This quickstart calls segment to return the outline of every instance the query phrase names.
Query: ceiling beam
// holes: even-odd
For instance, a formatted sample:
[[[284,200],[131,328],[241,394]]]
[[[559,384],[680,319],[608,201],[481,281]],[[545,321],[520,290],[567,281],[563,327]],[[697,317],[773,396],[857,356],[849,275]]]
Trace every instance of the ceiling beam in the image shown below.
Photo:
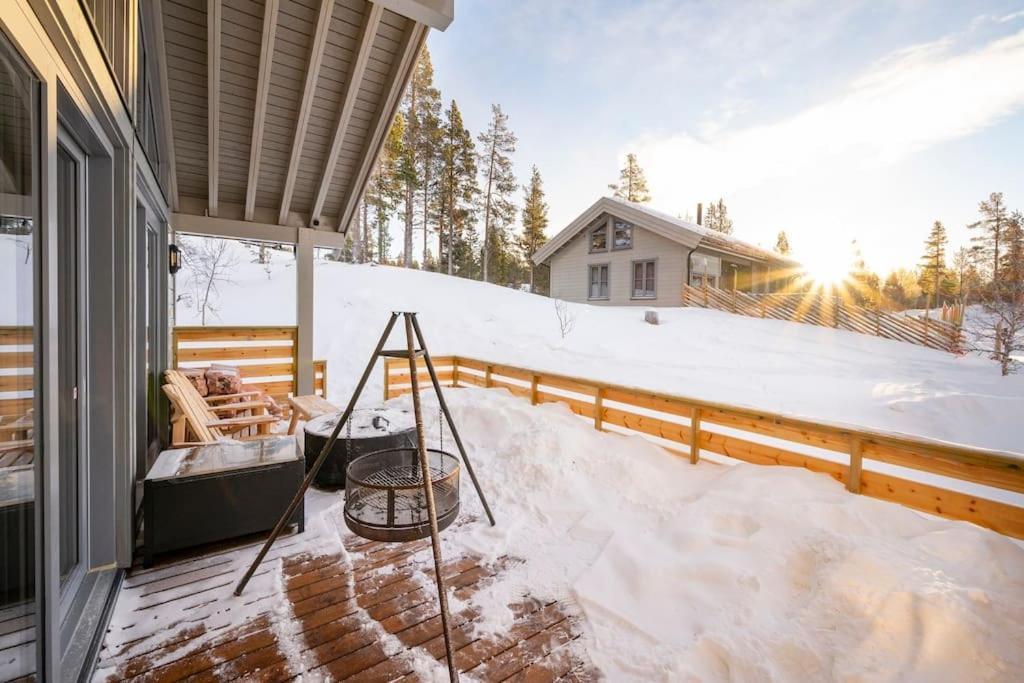
[[[328,192],[332,182],[338,158],[345,138],[374,41],[383,13],[382,6],[374,2],[368,2],[364,16],[361,32],[357,39],[356,55],[344,86],[342,100],[330,150],[326,158],[319,186],[311,212],[311,221],[318,225]]]
[[[156,50],[161,93],[161,117],[163,122],[165,157],[168,161],[169,170],[170,200],[172,210],[177,210],[180,202],[179,197],[176,170],[176,161],[173,131],[173,120],[171,114],[164,29],[163,28],[162,3],[150,5],[150,12],[154,31],[150,39]]]
[[[327,40],[335,0],[322,0],[315,33],[313,39],[306,75],[302,99],[299,111],[289,164],[280,206],[279,223],[283,225],[287,222],[304,140],[306,134],[320,68]]]
[[[364,147],[359,167],[350,185],[342,205],[338,220],[338,231],[347,232],[358,203],[364,192],[371,172],[383,145],[387,132],[393,121],[401,99],[411,78],[415,63],[428,32],[426,25],[409,21],[409,26],[406,31],[387,83],[383,92],[389,94],[377,113],[375,126]]]
[[[262,152],[263,137],[273,58],[279,0],[266,0],[262,32],[262,39],[251,144],[248,177],[245,204],[245,220],[253,220],[259,174],[259,164]]]
[[[185,213],[172,213],[170,223],[176,234],[194,234],[218,238],[239,239],[292,244],[297,243],[300,231],[311,237],[315,247],[334,249],[342,249],[345,245],[345,237],[341,233],[330,231],[312,230],[251,221],[246,221],[196,215]]]
[[[209,216],[217,216],[219,167],[220,77],[221,47],[221,25],[222,11],[221,0],[207,0],[207,16],[208,116],[208,208]]]

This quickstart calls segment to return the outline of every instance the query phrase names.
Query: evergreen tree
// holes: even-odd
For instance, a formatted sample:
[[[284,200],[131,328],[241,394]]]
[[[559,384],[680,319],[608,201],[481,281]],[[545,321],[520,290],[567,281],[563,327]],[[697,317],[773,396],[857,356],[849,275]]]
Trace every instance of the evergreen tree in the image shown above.
[[[390,245],[389,223],[401,200],[408,170],[404,163],[405,117],[398,112],[389,131],[364,197],[364,203],[374,211],[373,227],[376,232],[376,258],[381,263],[387,263]],[[369,227],[368,215],[366,221]]]
[[[492,106],[492,117],[487,130],[479,135],[478,140],[480,144],[479,160],[484,182],[483,208],[484,228],[481,262],[483,281],[490,281],[490,272],[496,246],[504,247],[508,242],[505,236],[494,237],[496,232],[505,232],[509,224],[513,221],[516,208],[511,198],[517,186],[510,155],[515,151],[516,137],[508,127],[507,115],[502,112],[499,104]]]
[[[970,299],[972,294],[977,292],[981,284],[981,279],[977,269],[975,251],[962,247],[955,252],[952,261],[956,287],[955,286],[956,296],[962,302],[967,303]]]
[[[708,228],[727,234],[732,234],[733,228],[733,221],[729,218],[727,208],[724,201],[721,197],[717,202],[709,202],[705,216],[703,225]]]
[[[532,168],[529,186],[524,186],[524,202],[522,212],[523,233],[521,239],[521,246],[529,267],[529,275],[530,291],[535,293],[536,277],[536,266],[532,260],[532,256],[546,241],[545,230],[548,226],[547,205],[544,200],[544,194],[541,177],[538,169],[535,164]]]
[[[419,123],[417,141],[416,167],[419,186],[420,221],[423,232],[423,256],[420,267],[429,268],[434,261],[429,252],[429,236],[432,224],[436,226],[438,203],[442,140],[441,111],[442,107],[440,93],[433,85],[433,68],[428,49],[425,45],[420,56],[418,68],[421,73],[421,88],[419,94],[418,111]]]
[[[626,157],[626,164],[620,171],[619,182],[607,185],[613,192],[614,196],[633,202],[642,203],[649,202],[651,198],[648,190],[647,183],[643,169],[639,166],[636,155],[629,152]]]
[[[1024,283],[1024,215],[1019,211],[1010,216],[1004,237],[1004,252],[1000,260],[999,282],[1012,287]]]
[[[779,255],[790,255],[790,246],[785,231],[781,231],[778,234],[775,250]]]
[[[967,226],[979,232],[972,239],[979,255],[988,257],[991,265],[991,280],[994,286],[999,277],[1002,250],[1005,232],[1010,222],[1010,213],[1003,200],[1003,195],[1000,191],[990,194],[989,198],[979,203],[979,212],[982,216],[981,220]]]
[[[889,309],[896,310],[902,310],[906,308],[907,300],[907,294],[903,287],[899,274],[894,271],[887,276],[882,291],[883,300]]]
[[[433,70],[428,51],[424,49],[418,58],[402,103],[401,111],[405,120],[402,150],[399,167],[404,187],[404,234],[402,260],[404,267],[413,267],[413,237],[419,192],[423,187],[423,177],[424,165],[420,157],[424,149],[424,131],[428,128],[431,106],[431,102],[439,99],[439,95],[433,85]]]
[[[472,209],[475,198],[479,193],[477,181],[476,148],[471,134],[464,125],[457,103],[453,100],[443,116],[438,200],[439,270],[442,260],[449,276],[457,273],[468,277],[467,271],[472,272],[472,244],[467,248],[463,241],[472,236],[464,234],[465,226],[473,220]]]
[[[946,250],[948,242],[945,228],[940,221],[935,221],[927,239],[925,243],[925,251],[922,257],[920,282],[922,291],[931,296],[932,305],[938,305],[939,297],[942,293],[942,280],[946,272]]]

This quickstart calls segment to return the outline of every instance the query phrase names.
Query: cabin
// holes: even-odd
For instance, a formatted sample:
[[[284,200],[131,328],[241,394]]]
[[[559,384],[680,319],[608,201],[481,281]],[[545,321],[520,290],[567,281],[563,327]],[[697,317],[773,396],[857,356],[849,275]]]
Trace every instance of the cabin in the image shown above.
[[[562,300],[600,305],[629,306],[680,306],[684,304],[684,285],[715,288],[748,293],[768,293],[782,290],[798,272],[798,264],[793,260],[733,237],[620,198],[602,197],[533,254],[533,263],[550,268],[550,296]]]

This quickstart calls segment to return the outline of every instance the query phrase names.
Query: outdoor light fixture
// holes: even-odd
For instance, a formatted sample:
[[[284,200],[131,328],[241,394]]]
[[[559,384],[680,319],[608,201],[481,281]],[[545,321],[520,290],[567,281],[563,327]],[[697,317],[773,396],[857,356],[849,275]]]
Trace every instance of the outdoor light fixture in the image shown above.
[[[181,268],[181,255],[179,247],[173,243],[169,245],[169,271],[172,276],[176,274]]]

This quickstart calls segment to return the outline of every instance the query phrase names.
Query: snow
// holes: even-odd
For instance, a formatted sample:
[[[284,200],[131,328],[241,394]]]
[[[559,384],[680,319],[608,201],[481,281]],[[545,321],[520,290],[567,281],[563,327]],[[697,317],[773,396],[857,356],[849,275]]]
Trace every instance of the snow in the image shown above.
[[[954,355],[909,344],[839,330],[693,308],[660,308],[660,326],[643,323],[643,309],[566,304],[575,321],[574,329],[562,339],[552,299],[433,273],[388,267],[316,261],[314,356],[328,360],[329,399],[343,404],[353,389],[392,310],[416,310],[432,355],[453,354],[827,422],[931,438],[973,446],[1018,452],[1024,450],[1024,376],[1001,378],[997,365],[986,358]],[[294,324],[294,261],[275,253],[269,276],[262,265],[244,262],[235,268],[234,285],[222,285],[215,324]],[[382,377],[379,363],[363,393],[369,406],[382,393]],[[197,324],[196,311],[178,305],[178,324]],[[404,331],[396,328],[389,345],[404,346]]]

